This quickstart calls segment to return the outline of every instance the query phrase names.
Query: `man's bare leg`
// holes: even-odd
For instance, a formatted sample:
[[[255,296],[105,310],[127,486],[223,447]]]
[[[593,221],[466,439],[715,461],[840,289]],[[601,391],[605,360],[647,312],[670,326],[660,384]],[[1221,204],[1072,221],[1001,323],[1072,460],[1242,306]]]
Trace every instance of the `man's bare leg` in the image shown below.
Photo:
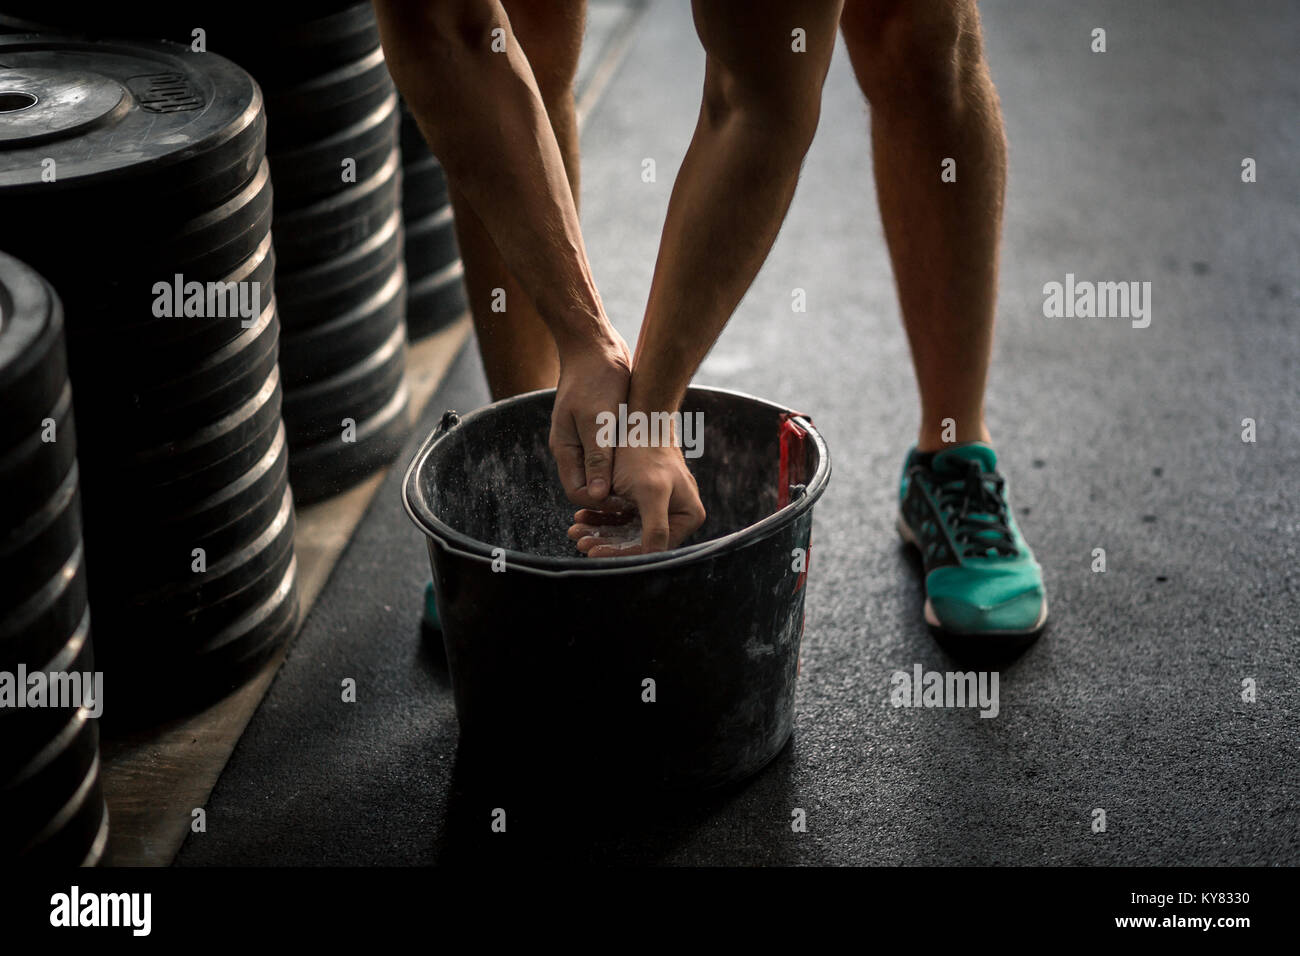
[[[955,421],[954,442],[988,441],[983,402],[993,336],[999,245],[1006,172],[1006,146],[998,97],[984,59],[978,13],[974,0],[847,0],[840,23],[857,79],[870,104],[874,167],[879,204],[921,397],[920,451],[943,448],[944,419]],[[945,159],[955,159],[956,182],[943,182],[941,175]]]
[[[554,387],[560,375],[559,355],[549,330],[526,294],[506,266],[490,236],[465,198],[453,189],[452,200],[465,279],[481,357],[494,401],[532,390]],[[584,29],[585,3],[539,4],[521,0],[503,0],[511,27],[531,66],[563,158],[575,205],[579,202],[579,148],[573,85]],[[506,312],[492,311],[497,288],[504,291]]]
[[[848,0],[841,23],[857,78],[871,106],[873,151],[879,202],[921,397],[922,419],[916,452],[908,453],[900,489],[898,526],[904,538],[919,549],[925,571],[926,623],[981,649],[1006,648],[1034,638],[1046,623],[1047,603],[1042,571],[1014,519],[983,416],[983,398],[991,352],[1002,210],[1006,173],[1006,147],[997,95],[985,64],[975,0]],[[954,160],[955,181],[944,181],[944,161]],[[944,436],[947,419],[954,423],[953,434]]]

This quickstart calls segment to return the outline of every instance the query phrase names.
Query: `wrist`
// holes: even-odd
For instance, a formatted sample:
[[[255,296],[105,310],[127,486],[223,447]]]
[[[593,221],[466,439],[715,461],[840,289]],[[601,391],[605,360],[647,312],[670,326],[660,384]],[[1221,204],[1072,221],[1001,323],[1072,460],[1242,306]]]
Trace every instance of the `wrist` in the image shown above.
[[[567,318],[547,323],[561,358],[611,351],[615,351],[616,334],[608,320],[602,313],[568,316]]]
[[[634,369],[629,387],[627,404],[629,412],[638,411],[649,413],[656,412],[666,412],[670,413],[678,411],[685,396],[686,384],[667,381]]]
[[[674,412],[679,410],[689,384],[694,365],[676,344],[651,345],[647,348],[644,342],[638,344],[638,352],[634,360],[628,398],[629,410]]]

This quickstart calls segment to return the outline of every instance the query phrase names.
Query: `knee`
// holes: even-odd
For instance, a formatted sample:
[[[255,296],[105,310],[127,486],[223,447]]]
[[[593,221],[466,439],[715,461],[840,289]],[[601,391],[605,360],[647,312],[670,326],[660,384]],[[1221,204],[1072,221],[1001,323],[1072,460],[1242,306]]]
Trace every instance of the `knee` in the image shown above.
[[[848,0],[841,19],[842,31],[861,89],[873,107],[905,103],[914,106],[917,102],[946,107],[959,101],[963,79],[982,59],[976,0]]]
[[[819,122],[821,91],[819,83],[786,82],[772,81],[771,76],[749,75],[710,61],[707,71],[702,104],[703,120],[712,126],[719,127],[731,122],[739,123],[767,140],[766,149],[773,152],[788,152],[801,161],[811,144]]]
[[[513,34],[527,58],[543,100],[549,105],[572,96],[582,42],[583,24],[582,4],[507,3],[506,7]]]
[[[496,29],[500,27],[494,6],[486,0],[450,0],[444,3],[426,4],[403,3],[398,0],[375,0],[374,5],[388,68],[404,94],[413,93],[427,85],[419,82],[440,71],[452,75],[461,70],[467,60],[489,56]]]

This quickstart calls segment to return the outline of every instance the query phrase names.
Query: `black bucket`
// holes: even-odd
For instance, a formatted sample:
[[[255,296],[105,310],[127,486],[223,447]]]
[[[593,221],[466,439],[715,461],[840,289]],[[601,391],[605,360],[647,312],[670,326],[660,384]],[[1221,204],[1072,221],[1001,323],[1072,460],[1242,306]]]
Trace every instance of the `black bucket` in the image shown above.
[[[828,449],[808,418],[778,405],[732,391],[697,387],[689,389],[682,413],[702,413],[702,456],[688,460],[709,518],[686,544],[666,553],[603,559],[584,558],[565,534],[575,509],[565,498],[546,445],[555,390],[534,392],[494,403],[460,418],[450,411],[415,455],[404,478],[403,497],[407,511],[426,536],[464,753],[487,757],[497,767],[540,756],[558,769],[643,787],[710,787],[739,780],[761,769],[782,749],[792,732],[813,508],[831,476]]]

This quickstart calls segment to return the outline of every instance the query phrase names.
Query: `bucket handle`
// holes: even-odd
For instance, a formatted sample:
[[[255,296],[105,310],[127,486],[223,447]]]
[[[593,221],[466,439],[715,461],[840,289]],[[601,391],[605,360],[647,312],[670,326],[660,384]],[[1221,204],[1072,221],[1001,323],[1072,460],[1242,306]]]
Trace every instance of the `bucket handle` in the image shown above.
[[[433,433],[434,438],[440,437],[459,425],[461,421],[459,414],[455,410],[449,409],[443,413]]]

